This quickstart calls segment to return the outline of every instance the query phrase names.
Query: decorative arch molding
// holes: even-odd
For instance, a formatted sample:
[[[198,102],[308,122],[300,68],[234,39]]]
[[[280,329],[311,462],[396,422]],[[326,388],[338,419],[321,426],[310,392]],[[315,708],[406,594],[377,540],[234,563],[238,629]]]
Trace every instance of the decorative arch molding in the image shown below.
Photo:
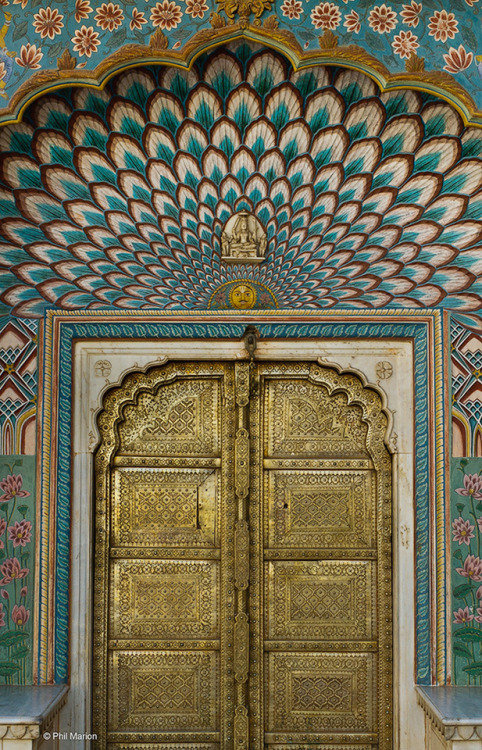
[[[7,106],[0,110],[0,126],[21,121],[26,108],[35,100],[44,94],[71,86],[83,86],[102,89],[111,78],[119,73],[139,66],[157,64],[174,66],[189,71],[199,56],[219,46],[242,40],[257,43],[277,51],[284,55],[297,71],[320,65],[341,66],[364,73],[375,81],[381,93],[400,90],[412,90],[431,94],[451,104],[461,116],[465,125],[482,126],[482,111],[477,106],[471,94],[448,72],[436,70],[425,70],[423,60],[413,63],[414,70],[403,73],[390,71],[377,57],[358,45],[338,46],[336,36],[325,34],[319,37],[320,51],[305,51],[293,33],[278,28],[276,17],[271,16],[264,20],[264,25],[247,25],[240,22],[219,28],[205,29],[194,34],[179,50],[167,49],[167,38],[161,33],[154,34],[149,45],[127,44],[106,57],[93,70],[75,69],[75,59],[68,54],[59,59],[58,69],[42,70],[35,73],[15,91]]]

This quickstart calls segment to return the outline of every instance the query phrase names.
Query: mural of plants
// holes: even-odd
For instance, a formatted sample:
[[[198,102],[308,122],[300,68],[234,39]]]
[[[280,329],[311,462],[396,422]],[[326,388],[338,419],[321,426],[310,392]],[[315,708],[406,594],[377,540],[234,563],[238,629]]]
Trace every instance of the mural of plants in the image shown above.
[[[482,685],[482,487],[482,461],[463,459],[454,463],[452,467],[452,513],[453,559],[452,574],[453,634],[453,676],[455,684]]]
[[[34,549],[33,538],[34,531],[33,524],[34,473],[33,462],[27,457],[17,457],[9,456],[0,461],[0,684],[27,684],[31,681],[32,641],[32,600]],[[25,472],[23,463],[31,464]]]

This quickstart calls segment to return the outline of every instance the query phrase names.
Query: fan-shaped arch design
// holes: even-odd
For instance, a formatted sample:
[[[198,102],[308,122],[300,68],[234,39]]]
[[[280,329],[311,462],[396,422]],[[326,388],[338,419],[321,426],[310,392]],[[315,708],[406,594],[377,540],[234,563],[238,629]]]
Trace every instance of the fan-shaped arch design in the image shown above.
[[[282,55],[239,42],[200,58],[189,73],[168,67],[139,68],[119,75],[102,91],[74,88],[47,95],[32,105],[21,123],[0,129],[1,300],[19,315],[38,316],[51,305],[65,308],[206,309],[218,290],[239,279],[266,289],[270,307],[315,308],[445,307],[473,312],[481,308],[482,131],[466,127],[450,105],[409,90],[378,95],[375,83],[359,72],[319,67],[295,73]],[[220,237],[225,221],[241,208],[254,213],[265,227],[268,239],[265,261],[256,266],[222,263]]]

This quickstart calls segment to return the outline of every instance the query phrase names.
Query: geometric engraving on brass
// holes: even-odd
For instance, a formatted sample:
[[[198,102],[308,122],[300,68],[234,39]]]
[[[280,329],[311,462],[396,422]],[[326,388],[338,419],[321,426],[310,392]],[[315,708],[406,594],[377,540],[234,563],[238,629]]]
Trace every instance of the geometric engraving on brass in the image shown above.
[[[326,654],[322,653],[298,654],[276,653],[269,653],[269,688],[270,694],[268,723],[269,731],[294,732],[326,731],[340,729],[344,731],[375,732],[377,728],[373,704],[376,693],[373,689],[376,657],[372,654]]]
[[[313,384],[304,379],[291,380],[278,380],[268,383],[268,408],[269,431],[268,456],[279,455],[296,456],[320,454],[338,456],[367,456],[366,446],[367,426],[362,420],[362,408],[357,405],[347,405],[347,397],[343,392],[330,395],[325,387]]]
[[[370,547],[374,544],[374,522],[376,502],[374,472],[349,470],[331,472],[319,471],[271,470],[269,474],[267,493],[269,520],[269,546],[299,547],[349,548]]]
[[[192,379],[166,384],[155,394],[143,392],[139,395],[137,403],[126,405],[123,414],[124,420],[119,426],[120,454],[143,455],[215,455],[218,451],[219,440],[218,413],[218,404],[219,384],[214,380]]]
[[[237,706],[235,710],[234,729],[234,746],[235,750],[247,750],[249,741],[249,721],[247,708],[243,706]]]
[[[235,362],[235,380],[236,400],[236,404],[241,407],[248,405],[250,397],[250,362]]]
[[[147,730],[156,731],[216,731],[219,723],[219,710],[217,694],[217,683],[220,677],[217,652],[175,652],[115,651],[111,653],[110,683],[108,693],[113,698],[109,704],[109,731]]]
[[[351,641],[376,637],[376,613],[373,609],[372,570],[373,563],[365,561],[325,561],[315,562],[282,561],[268,563],[267,574],[267,616],[269,638],[311,640],[346,640]]]
[[[235,678],[238,683],[243,683],[248,679],[249,665],[249,625],[248,616],[244,613],[238,613],[235,618],[234,631],[234,664]]]
[[[213,546],[215,539],[217,496],[217,471],[210,469],[133,469],[116,469],[114,473],[113,512],[113,546],[155,547],[164,546]]]
[[[236,521],[235,528],[235,585],[238,590],[244,590],[248,587],[249,579],[249,529],[248,524],[245,520]]]
[[[243,499],[248,495],[249,489],[249,434],[246,429],[242,428],[236,432],[235,449],[235,488],[238,498]]]
[[[124,559],[112,562],[111,578],[110,637],[127,639],[210,638],[219,637],[218,606],[219,584],[219,563],[215,561],[141,560]]]

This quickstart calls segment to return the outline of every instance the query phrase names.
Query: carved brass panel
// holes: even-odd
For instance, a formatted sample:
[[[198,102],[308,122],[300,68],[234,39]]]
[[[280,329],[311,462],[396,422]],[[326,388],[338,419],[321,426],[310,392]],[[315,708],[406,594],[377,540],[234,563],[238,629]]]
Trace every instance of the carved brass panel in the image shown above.
[[[116,651],[111,653],[109,693],[112,698],[109,720],[111,732],[120,731],[142,730],[180,732],[215,730],[218,726],[219,706],[218,690],[219,676],[218,654],[214,652],[172,652]]]
[[[124,468],[115,470],[113,478],[113,546],[151,547],[168,546],[211,546],[215,545],[219,488],[216,470],[204,469],[159,469]]]
[[[146,392],[139,395],[136,403],[126,406],[123,413],[124,421],[119,427],[121,447],[120,453],[124,455],[191,455],[195,454],[208,456],[215,455],[219,449],[218,413],[219,405],[219,384],[211,379],[192,379],[166,384],[155,393]]]
[[[352,549],[362,547],[371,547],[375,533],[375,474],[367,471],[333,471],[274,470],[266,473],[266,491],[269,537],[269,547],[311,547]]]
[[[151,561],[123,559],[115,561],[112,566],[111,577],[111,617],[110,632],[112,638],[167,639],[212,638],[219,637],[218,593],[219,589],[219,563],[215,561],[181,561],[177,560]]]
[[[267,591],[266,628],[268,638],[275,639],[349,640],[365,639],[370,640],[376,636],[376,612],[373,587],[373,563],[365,561],[310,561],[304,562],[284,561],[267,563]]]
[[[289,732],[313,732],[331,730],[339,730],[355,732],[373,732],[376,727],[375,709],[376,705],[376,696],[372,688],[376,665],[374,655],[348,654],[292,653],[288,654],[272,653],[267,657],[268,685],[268,731]]]
[[[312,383],[304,379],[285,379],[281,377],[267,382],[268,456],[302,457],[325,456],[367,456],[366,440],[367,434],[367,425],[362,422],[362,409],[357,406],[348,406],[346,393],[340,392],[330,395],[326,387]]]

